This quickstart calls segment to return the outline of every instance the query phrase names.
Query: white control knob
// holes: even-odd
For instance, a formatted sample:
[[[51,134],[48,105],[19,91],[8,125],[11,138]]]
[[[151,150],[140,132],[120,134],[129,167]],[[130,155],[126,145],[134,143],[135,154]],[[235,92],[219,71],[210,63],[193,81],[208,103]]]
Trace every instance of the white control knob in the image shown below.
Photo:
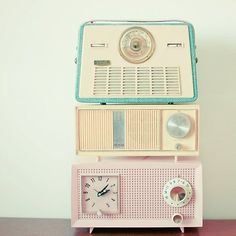
[[[177,213],[178,214],[174,214],[172,217],[172,221],[177,224],[181,224],[183,220],[183,216],[181,214]]]

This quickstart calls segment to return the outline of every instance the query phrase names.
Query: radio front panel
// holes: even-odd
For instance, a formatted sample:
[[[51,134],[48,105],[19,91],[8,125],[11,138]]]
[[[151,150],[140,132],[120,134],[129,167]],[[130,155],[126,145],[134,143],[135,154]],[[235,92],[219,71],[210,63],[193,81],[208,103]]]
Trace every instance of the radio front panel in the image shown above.
[[[198,155],[199,151],[199,107],[196,105],[139,105],[135,106],[129,105],[107,105],[99,106],[94,105],[92,106],[78,106],[76,109],[76,150],[78,155],[105,156],[191,156]]]
[[[197,227],[202,226],[202,172],[200,163],[195,161],[179,162],[175,163],[171,161],[164,162],[160,161],[150,161],[147,159],[144,161],[104,161],[96,163],[73,165],[72,174],[72,226],[75,227]]]

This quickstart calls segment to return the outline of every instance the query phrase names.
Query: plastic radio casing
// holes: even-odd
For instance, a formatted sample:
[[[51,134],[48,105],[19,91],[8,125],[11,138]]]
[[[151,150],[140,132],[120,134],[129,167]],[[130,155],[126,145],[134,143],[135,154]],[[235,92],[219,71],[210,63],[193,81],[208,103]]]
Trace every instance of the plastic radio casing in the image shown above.
[[[141,103],[145,104],[156,103],[181,103],[192,102],[197,99],[196,59],[195,50],[194,27],[189,23],[180,21],[154,22],[145,22],[91,21],[82,25],[79,34],[77,61],[76,98],[79,102],[94,103]],[[136,59],[143,55],[141,62]],[[135,48],[139,47],[140,52]]]
[[[199,105],[138,105],[134,106],[130,105],[91,105],[89,106],[78,106],[76,109],[76,151],[78,155],[93,156],[197,156],[199,153]],[[168,132],[168,126],[170,119],[175,116],[179,116],[188,121],[188,132],[185,136],[177,137]]]
[[[199,160],[189,160],[175,162],[170,158],[160,160],[152,159],[141,160],[139,158],[134,161],[126,160],[103,161],[95,163],[83,164],[75,164],[72,168],[72,226],[75,227],[173,227],[198,227],[202,226],[202,169]],[[192,191],[187,203],[185,198],[179,201],[181,205],[173,206],[167,203],[169,195],[175,187],[180,187],[185,189],[186,185]],[[104,181],[104,185],[109,182],[110,176],[118,176],[118,186],[115,193],[110,184],[107,188],[111,191],[107,193],[106,201],[98,197],[94,188],[100,180],[100,182]],[[105,214],[104,211],[117,205],[119,205],[116,212]],[[99,212],[86,212],[86,207],[91,208],[95,208],[100,203]],[[82,181],[83,176],[88,176],[87,183]],[[185,196],[189,196],[186,191]],[[113,200],[108,200],[115,196]]]

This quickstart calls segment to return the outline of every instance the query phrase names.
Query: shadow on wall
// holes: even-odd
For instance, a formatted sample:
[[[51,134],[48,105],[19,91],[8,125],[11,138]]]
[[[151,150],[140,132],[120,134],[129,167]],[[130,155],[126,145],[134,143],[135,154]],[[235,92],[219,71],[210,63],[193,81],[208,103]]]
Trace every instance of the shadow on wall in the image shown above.
[[[236,218],[236,206],[235,202],[236,196],[236,190],[235,185],[236,173],[235,169],[236,163],[236,78],[236,44],[224,44],[213,39],[210,41],[199,41],[197,45],[197,56],[199,60],[197,67],[199,91],[199,101],[201,114],[200,131],[200,158],[203,162],[204,178],[204,218]],[[225,193],[231,196],[225,202]],[[222,189],[216,193],[214,190],[218,189]],[[218,206],[224,206],[223,208]]]

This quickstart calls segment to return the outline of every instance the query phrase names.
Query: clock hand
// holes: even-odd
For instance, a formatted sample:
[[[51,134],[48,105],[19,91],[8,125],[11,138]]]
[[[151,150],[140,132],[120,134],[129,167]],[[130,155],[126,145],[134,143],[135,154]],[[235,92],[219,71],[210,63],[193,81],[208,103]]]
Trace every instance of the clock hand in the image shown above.
[[[105,195],[108,191],[109,193],[110,189],[106,189],[108,190],[102,192],[100,196]]]
[[[106,189],[108,190],[98,192],[97,195],[99,197],[105,194],[110,191],[110,189]]]
[[[103,193],[105,191],[109,184],[107,184],[101,191],[97,191],[97,195],[98,197],[102,195],[100,194]]]
[[[101,192],[105,191],[105,189],[110,185],[108,184],[99,192]]]

